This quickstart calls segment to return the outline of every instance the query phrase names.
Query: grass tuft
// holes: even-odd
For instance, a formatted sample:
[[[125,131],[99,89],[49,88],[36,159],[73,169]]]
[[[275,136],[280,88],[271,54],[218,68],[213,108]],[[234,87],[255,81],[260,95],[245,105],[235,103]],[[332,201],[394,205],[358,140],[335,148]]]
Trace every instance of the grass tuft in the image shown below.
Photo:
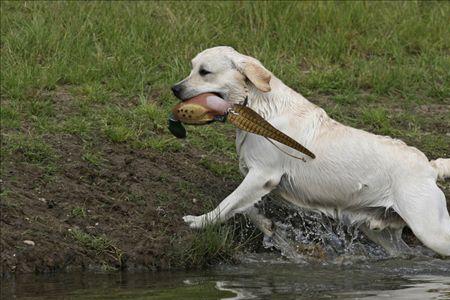
[[[87,216],[87,212],[85,208],[83,207],[77,207],[79,206],[75,207],[71,210],[71,215],[76,218],[86,218]]]
[[[101,166],[102,164],[105,160],[102,156],[101,153],[97,152],[86,151],[82,156],[82,158],[85,162],[86,161],[94,166]]]
[[[225,261],[232,262],[234,256],[239,250],[240,246],[235,242],[234,235],[234,230],[232,226],[210,225],[194,233],[194,237],[190,244],[183,250],[182,256],[182,260],[186,263],[188,267],[198,267],[216,263],[220,261]]]
[[[395,135],[395,131],[391,124],[391,122],[388,113],[385,109],[381,108],[370,108],[363,110],[361,117],[362,122],[367,126],[369,126],[370,130],[377,133],[384,135]]]
[[[4,139],[2,139],[2,155],[14,156],[16,160],[45,166],[46,165],[53,164],[56,157],[54,149],[46,142],[41,138],[33,136],[28,136],[21,134],[14,135],[10,135],[4,136]]]
[[[224,162],[217,161],[204,157],[206,158],[204,158],[200,160],[200,164],[217,176],[224,177],[230,179],[236,179],[240,178],[240,174],[238,169],[236,165]]]
[[[120,267],[123,262],[124,254],[122,250],[115,246],[113,242],[104,235],[99,236],[95,236],[91,234],[85,232],[80,229],[74,228],[69,231],[71,237],[81,246],[96,253],[96,255],[105,255],[113,259]]]

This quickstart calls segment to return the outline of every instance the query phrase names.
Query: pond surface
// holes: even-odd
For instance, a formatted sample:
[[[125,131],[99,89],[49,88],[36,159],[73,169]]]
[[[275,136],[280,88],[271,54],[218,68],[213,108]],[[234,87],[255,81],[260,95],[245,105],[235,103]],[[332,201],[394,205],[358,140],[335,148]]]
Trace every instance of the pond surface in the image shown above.
[[[367,299],[450,299],[450,261],[427,257],[406,259],[361,260],[363,261],[352,260],[329,264],[294,264],[271,254],[265,255],[248,255],[240,265],[221,265],[206,270],[186,272],[138,273],[127,272],[117,273],[75,273],[48,275],[24,275],[2,280],[2,299],[215,299]]]

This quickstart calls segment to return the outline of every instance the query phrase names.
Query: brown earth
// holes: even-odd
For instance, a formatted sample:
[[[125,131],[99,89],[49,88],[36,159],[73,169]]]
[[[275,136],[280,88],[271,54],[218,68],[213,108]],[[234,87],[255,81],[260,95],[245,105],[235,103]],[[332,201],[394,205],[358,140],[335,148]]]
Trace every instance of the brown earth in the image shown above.
[[[117,268],[144,268],[153,270],[174,267],[183,267],[176,252],[182,250],[192,237],[192,232],[182,222],[182,215],[203,213],[214,203],[223,198],[236,187],[237,182],[221,179],[200,165],[202,153],[191,151],[163,154],[147,150],[133,150],[125,144],[112,144],[99,140],[97,146],[108,157],[99,168],[81,159],[82,143],[80,138],[70,135],[53,135],[47,140],[59,153],[57,174],[49,181],[42,170],[27,163],[16,153],[17,159],[6,163],[7,175],[2,181],[2,190],[8,190],[8,196],[1,200],[1,249],[2,273],[44,272],[70,268],[84,268],[97,267],[101,260],[105,266]],[[93,236],[106,237],[108,241],[100,253],[95,246],[87,247],[73,236],[74,230],[80,230]],[[35,246],[24,244],[25,239],[33,241]]]

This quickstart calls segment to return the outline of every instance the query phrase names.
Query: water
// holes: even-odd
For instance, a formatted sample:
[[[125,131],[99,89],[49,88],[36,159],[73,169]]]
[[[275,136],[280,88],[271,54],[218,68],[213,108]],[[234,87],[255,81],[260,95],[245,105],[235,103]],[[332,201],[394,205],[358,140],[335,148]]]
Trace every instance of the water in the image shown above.
[[[227,265],[218,266],[207,270],[186,272],[138,273],[77,273],[46,275],[23,275],[2,281],[2,299],[215,299],[385,299],[450,299],[450,261],[432,258],[390,259],[339,264],[294,264],[274,254],[248,255],[241,264],[233,266]]]

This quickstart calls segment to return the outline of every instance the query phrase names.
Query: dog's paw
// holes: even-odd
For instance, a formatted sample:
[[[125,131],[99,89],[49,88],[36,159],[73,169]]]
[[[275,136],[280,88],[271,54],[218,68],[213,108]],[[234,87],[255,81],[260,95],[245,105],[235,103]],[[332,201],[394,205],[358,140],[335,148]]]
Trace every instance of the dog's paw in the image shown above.
[[[188,215],[183,217],[184,222],[191,228],[200,228],[204,227],[203,220],[202,216],[196,216]]]

